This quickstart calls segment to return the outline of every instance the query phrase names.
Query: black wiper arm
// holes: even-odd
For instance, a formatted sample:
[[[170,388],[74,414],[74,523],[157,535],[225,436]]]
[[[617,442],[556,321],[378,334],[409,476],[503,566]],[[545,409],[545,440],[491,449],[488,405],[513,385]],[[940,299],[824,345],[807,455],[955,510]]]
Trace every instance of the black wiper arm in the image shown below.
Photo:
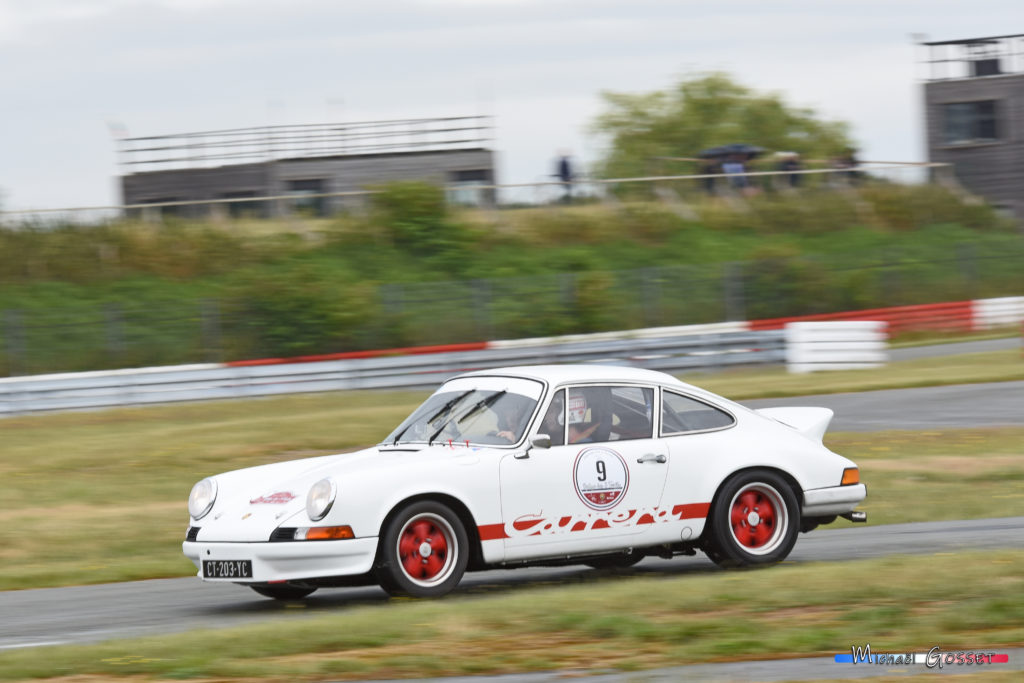
[[[472,393],[476,391],[476,389],[471,389],[457,396],[449,401],[430,417],[427,421],[428,424],[432,422],[452,409],[456,404],[460,402]]]
[[[461,422],[467,419],[472,415],[484,408],[488,407],[502,395],[506,393],[505,389],[490,396],[486,397],[475,404],[456,421]],[[428,441],[428,446],[432,444],[434,439],[441,434],[446,427],[451,423],[454,417],[445,421],[438,430],[433,433]]]
[[[481,410],[490,407],[499,398],[507,392],[507,390],[502,390],[480,400],[468,411],[459,418],[457,422],[461,423]]]
[[[426,420],[426,424],[429,424],[451,409],[456,404],[475,391],[475,389],[470,389],[445,403],[442,407]],[[399,439],[406,431],[420,420],[413,420],[395,436],[391,445],[397,445]],[[442,427],[446,426],[447,422]]]

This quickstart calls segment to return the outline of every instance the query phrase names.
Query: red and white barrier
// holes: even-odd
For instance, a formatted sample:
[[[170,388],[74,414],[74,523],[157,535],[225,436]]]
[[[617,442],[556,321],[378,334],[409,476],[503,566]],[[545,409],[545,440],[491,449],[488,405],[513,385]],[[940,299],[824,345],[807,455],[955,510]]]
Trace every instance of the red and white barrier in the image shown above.
[[[888,361],[888,336],[885,321],[808,321],[787,323],[785,327],[787,370],[793,373],[806,373],[827,370],[841,370],[871,368],[884,366]]]
[[[890,307],[768,319],[647,328],[606,332],[440,345],[369,350],[286,358],[257,359],[227,362],[226,366],[251,366],[314,362],[499,349],[539,347],[561,344],[584,343],[631,339],[648,339],[662,337],[783,329],[790,323],[836,321],[877,321],[885,324],[888,335],[917,331],[968,332],[1024,324],[1024,297],[1003,297],[998,298]]]
[[[975,329],[987,330],[999,327],[1014,326],[1024,323],[1024,297],[1003,297],[974,301],[974,319]]]

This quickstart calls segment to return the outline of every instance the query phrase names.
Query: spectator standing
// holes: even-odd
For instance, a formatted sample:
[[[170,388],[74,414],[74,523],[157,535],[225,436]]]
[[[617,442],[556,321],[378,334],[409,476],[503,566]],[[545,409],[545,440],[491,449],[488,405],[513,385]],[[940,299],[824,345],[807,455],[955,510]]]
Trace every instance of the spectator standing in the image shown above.
[[[715,186],[715,179],[714,175],[721,173],[721,169],[718,160],[714,158],[708,158],[701,161],[699,169],[699,175],[707,176],[702,179],[702,186],[704,190],[710,197],[716,195]]]
[[[857,169],[860,163],[856,156],[856,150],[853,148],[846,148],[841,155],[833,161],[833,167],[837,169],[847,169],[845,173],[834,174],[851,185],[855,185],[859,182],[861,174]]]
[[[728,177],[731,187],[741,193],[745,193],[749,183],[746,175],[745,156],[736,154],[727,158],[721,165],[722,172]]]
[[[568,152],[563,151],[560,155],[556,167],[556,176],[562,184],[564,193],[562,199],[565,204],[571,202],[572,196],[572,188],[574,177],[574,172],[572,160]]]
[[[779,154],[780,159],[776,167],[777,171],[788,173],[788,175],[779,177],[783,179],[784,185],[791,189],[796,189],[800,186],[802,178],[800,174],[795,172],[803,170],[803,166],[799,154],[795,152],[783,152]]]

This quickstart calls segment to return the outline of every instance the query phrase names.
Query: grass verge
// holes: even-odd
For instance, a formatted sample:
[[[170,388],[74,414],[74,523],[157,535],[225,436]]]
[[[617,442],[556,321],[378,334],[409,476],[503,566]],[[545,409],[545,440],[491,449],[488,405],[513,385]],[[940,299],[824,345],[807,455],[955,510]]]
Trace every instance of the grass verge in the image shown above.
[[[683,379],[735,400],[891,389],[1024,380],[1024,356],[1019,348],[1000,351],[965,354],[908,360],[890,363],[880,368],[805,374],[789,374],[784,367],[766,369],[758,368],[746,368],[714,373],[693,373],[686,375]]]
[[[292,680],[414,677],[564,669],[589,671],[647,669],[708,661],[830,654],[868,643],[877,651],[921,651],[940,644],[946,650],[1016,646],[1024,641],[1023,550],[868,559],[839,564],[782,565],[768,570],[726,572],[700,569],[652,576],[591,576],[581,583],[430,601],[393,601],[385,605],[336,610],[329,614],[301,614],[262,625],[102,643],[0,653],[0,680],[91,674],[115,680],[132,677]]]
[[[202,476],[257,464],[347,450],[375,442],[415,407],[425,394],[418,392],[352,392],[213,403],[176,405],[0,419],[0,475],[6,505],[0,513],[0,589],[6,590],[190,575],[195,570],[179,551],[187,519],[184,505],[191,485]],[[865,507],[872,524],[1024,514],[1024,428],[828,435],[826,445],[858,462],[870,491]],[[761,396],[777,377],[782,388],[798,393],[850,390],[881,384],[888,388],[922,380],[941,363],[947,367],[945,378],[1012,376],[1019,357],[997,353],[895,364],[879,373],[864,371],[793,377],[772,370],[728,373],[701,383],[732,397]]]

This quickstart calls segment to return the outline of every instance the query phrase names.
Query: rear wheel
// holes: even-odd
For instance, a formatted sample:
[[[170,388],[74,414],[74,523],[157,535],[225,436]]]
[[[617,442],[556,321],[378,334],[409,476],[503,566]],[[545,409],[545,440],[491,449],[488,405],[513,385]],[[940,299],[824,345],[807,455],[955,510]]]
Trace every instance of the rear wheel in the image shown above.
[[[298,600],[304,598],[317,590],[317,588],[300,586],[285,583],[281,584],[274,584],[252,585],[250,586],[254,591],[263,596],[279,600]]]
[[[753,470],[737,474],[726,482],[713,505],[704,552],[717,564],[726,567],[765,565],[780,562],[791,552],[800,529],[800,513],[795,493],[782,477],[768,470]]]
[[[417,597],[436,597],[448,593],[459,583],[468,563],[468,537],[460,518],[448,506],[432,501],[421,501],[404,506],[389,522],[383,536],[377,573],[381,585],[389,594]]]

